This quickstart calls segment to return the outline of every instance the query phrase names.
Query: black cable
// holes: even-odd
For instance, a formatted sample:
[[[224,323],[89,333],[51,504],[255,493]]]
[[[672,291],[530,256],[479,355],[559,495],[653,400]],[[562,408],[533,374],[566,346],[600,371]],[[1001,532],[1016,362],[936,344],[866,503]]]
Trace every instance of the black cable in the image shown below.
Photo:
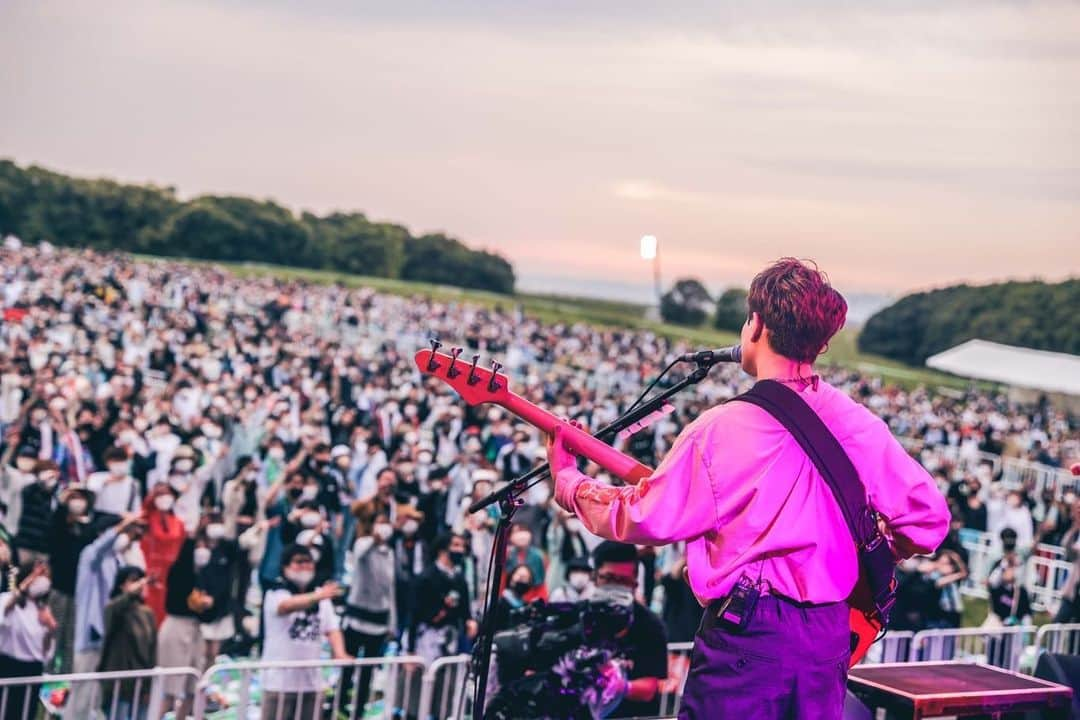
[[[676,364],[678,364],[681,360],[680,356],[675,358],[645,389],[634,402],[627,408],[627,412],[635,408],[640,405],[648,394],[666,374],[670,372]]]

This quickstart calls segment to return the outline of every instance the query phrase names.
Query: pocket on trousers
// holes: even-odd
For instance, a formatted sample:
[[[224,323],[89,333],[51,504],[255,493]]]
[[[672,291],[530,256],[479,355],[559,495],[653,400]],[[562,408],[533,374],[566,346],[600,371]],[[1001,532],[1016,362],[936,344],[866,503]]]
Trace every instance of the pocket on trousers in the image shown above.
[[[716,627],[698,632],[698,638],[712,650],[728,654],[734,657],[753,659],[769,663],[779,664],[779,648],[770,647],[769,642],[762,638],[750,638],[743,636],[735,635],[720,627]]]

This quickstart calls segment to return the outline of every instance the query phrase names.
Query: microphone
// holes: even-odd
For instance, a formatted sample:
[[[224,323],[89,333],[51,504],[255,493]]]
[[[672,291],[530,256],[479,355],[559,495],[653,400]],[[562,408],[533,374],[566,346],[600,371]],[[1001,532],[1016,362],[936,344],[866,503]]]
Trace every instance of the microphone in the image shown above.
[[[685,362],[693,362],[710,365],[724,362],[741,363],[741,346],[737,344],[732,346],[710,350],[705,350],[684,354],[679,357],[679,360]]]

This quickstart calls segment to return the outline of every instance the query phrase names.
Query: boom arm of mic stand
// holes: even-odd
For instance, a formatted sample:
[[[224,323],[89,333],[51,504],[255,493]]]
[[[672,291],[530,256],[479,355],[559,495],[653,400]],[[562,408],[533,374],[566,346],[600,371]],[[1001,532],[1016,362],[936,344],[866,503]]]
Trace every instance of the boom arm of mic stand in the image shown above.
[[[699,363],[692,373],[668,389],[649,399],[593,434],[594,437],[610,444],[614,440],[618,433],[659,409],[669,398],[704,379],[712,365]],[[512,481],[505,487],[491,493],[487,496],[476,501],[465,511],[470,515],[508,496],[522,492],[530,481],[548,474],[549,467],[546,462]]]

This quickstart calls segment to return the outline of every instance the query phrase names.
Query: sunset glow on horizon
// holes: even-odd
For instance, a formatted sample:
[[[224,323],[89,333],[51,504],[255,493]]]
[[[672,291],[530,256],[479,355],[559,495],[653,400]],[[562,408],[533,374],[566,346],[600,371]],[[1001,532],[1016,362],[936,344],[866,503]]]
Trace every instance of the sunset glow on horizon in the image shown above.
[[[220,192],[273,199],[296,210],[355,210],[420,231],[440,231],[507,256],[521,277],[551,275],[641,284],[647,296],[652,276],[638,249],[643,234],[663,239],[663,281],[693,274],[711,287],[745,283],[766,263],[785,254],[815,258],[837,286],[854,292],[897,293],[958,282],[1040,278],[1055,280],[1080,274],[1080,4],[1060,2],[858,3],[843,0],[725,4],[694,10],[635,3],[396,3],[205,2],[104,0],[93,4],[13,0],[0,6],[0,39],[20,67],[0,76],[0,157],[78,175],[176,186],[183,196]]]

